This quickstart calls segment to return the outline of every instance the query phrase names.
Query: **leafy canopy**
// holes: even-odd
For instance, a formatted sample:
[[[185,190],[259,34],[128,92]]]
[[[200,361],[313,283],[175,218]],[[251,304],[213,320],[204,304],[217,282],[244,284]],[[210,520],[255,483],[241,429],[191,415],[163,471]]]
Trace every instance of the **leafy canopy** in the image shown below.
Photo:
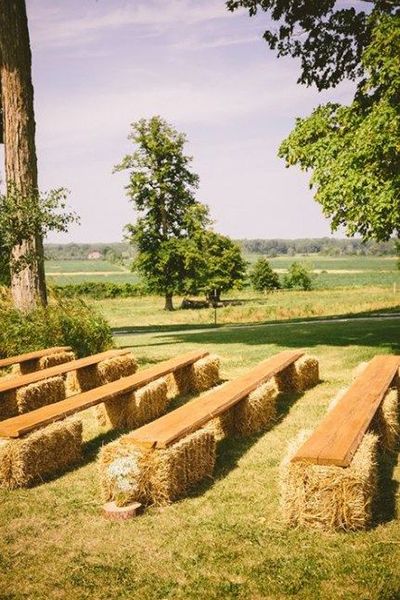
[[[369,46],[363,54],[362,62],[366,76],[352,104],[348,106],[330,103],[316,108],[308,118],[297,119],[295,128],[279,148],[279,156],[285,159],[287,166],[298,164],[303,171],[312,170],[310,186],[316,190],[315,199],[322,205],[324,214],[332,219],[332,229],[336,230],[341,226],[345,227],[347,235],[359,234],[365,239],[387,240],[400,231],[400,17],[384,17],[377,20]]]
[[[298,262],[292,263],[284,277],[284,287],[289,289],[298,288],[303,290],[308,291],[312,289],[312,277],[309,270],[306,265]]]
[[[278,57],[289,56],[300,59],[301,73],[297,82],[308,85],[314,84],[320,90],[335,86],[344,79],[355,80],[364,77],[364,66],[361,60],[363,52],[370,44],[375,19],[383,15],[394,15],[399,13],[400,2],[396,0],[356,0],[346,3],[336,0],[227,0],[226,4],[229,10],[234,11],[241,7],[247,9],[251,17],[259,11],[265,11],[271,24],[265,32],[264,37],[270,48],[277,51]]]
[[[280,288],[280,283],[278,274],[273,270],[268,261],[264,258],[261,258],[256,261],[250,274],[250,280],[254,289],[254,290],[262,292],[263,291],[270,291]]]

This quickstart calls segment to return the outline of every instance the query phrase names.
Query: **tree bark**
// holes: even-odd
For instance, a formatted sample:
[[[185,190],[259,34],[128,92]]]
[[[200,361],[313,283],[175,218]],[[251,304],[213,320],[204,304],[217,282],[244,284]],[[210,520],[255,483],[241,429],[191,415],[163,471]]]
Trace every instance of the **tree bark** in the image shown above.
[[[166,292],[168,293],[165,293],[165,305],[164,310],[171,311],[175,310],[174,309],[173,304],[173,295],[174,294]]]
[[[35,126],[33,102],[33,90],[31,74],[31,54],[25,0],[0,0],[0,61],[1,101],[3,116],[3,133],[5,148],[5,172],[7,188],[14,186],[15,190],[24,197],[38,192],[37,161],[35,142]],[[11,250],[11,283],[12,295],[15,306],[24,311],[34,308],[39,302],[46,306],[47,301],[44,268],[43,243],[40,234],[25,240]],[[32,256],[28,265],[18,271],[12,264],[26,255]]]

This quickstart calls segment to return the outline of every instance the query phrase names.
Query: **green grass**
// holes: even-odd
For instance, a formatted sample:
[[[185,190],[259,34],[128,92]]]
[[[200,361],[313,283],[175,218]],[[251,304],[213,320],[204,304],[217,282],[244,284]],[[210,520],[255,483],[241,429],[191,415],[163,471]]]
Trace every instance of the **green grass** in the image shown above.
[[[105,260],[66,260],[58,261],[50,260],[45,262],[45,268],[47,275],[55,272],[60,273],[92,272],[96,272],[111,271],[120,272],[125,270],[121,266],[109,262]]]
[[[169,358],[187,350],[204,347],[222,356],[222,376],[231,378],[244,372],[264,358],[284,348],[307,348],[320,359],[322,383],[300,397],[288,396],[280,401],[278,422],[269,432],[247,439],[225,441],[219,445],[217,465],[213,479],[196,488],[190,497],[163,509],[149,509],[142,517],[123,523],[110,523],[99,516],[100,500],[95,459],[100,445],[114,436],[97,430],[89,413],[85,415],[85,436],[88,441],[83,464],[66,474],[32,489],[0,493],[1,518],[0,557],[0,597],[14,599],[80,598],[145,600],[180,599],[206,600],[238,598],[244,600],[296,598],[300,599],[397,600],[400,596],[400,523],[398,519],[400,470],[398,465],[381,487],[383,493],[374,527],[365,533],[327,535],[316,531],[285,529],[279,514],[278,467],[286,451],[287,442],[303,427],[316,427],[337,388],[350,383],[353,366],[377,353],[400,352],[399,319],[296,324],[291,323],[239,328],[206,329],[192,334],[186,330],[117,337],[119,345],[132,347],[142,366]],[[120,323],[121,317],[116,315],[113,325]]]

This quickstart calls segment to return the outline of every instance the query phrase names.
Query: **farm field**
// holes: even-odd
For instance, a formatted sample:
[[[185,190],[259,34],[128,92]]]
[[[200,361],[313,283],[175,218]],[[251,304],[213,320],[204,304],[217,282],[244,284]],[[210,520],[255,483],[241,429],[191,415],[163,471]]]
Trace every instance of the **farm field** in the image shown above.
[[[344,287],[374,286],[385,287],[400,286],[400,272],[397,268],[397,259],[393,257],[346,257],[342,258],[332,257],[294,256],[296,257],[279,257],[270,259],[271,266],[278,271],[281,277],[291,264],[295,261],[300,261],[308,265],[310,269],[315,271],[313,281],[314,289],[328,289]],[[80,283],[86,281],[118,283],[137,283],[139,279],[138,275],[127,270],[120,266],[105,261],[95,260],[67,261],[46,261],[46,269],[50,284],[62,285]],[[251,254],[245,254],[245,258],[250,264],[255,262],[261,255]]]
[[[217,466],[213,478],[194,490],[191,496],[166,508],[147,510],[143,516],[124,523],[110,523],[99,515],[101,503],[95,459],[100,447],[117,435],[97,430],[90,410],[84,416],[86,446],[85,459],[79,467],[51,481],[31,489],[0,493],[2,512],[0,544],[0,597],[17,599],[80,598],[125,598],[142,600],[167,599],[279,599],[294,597],[301,599],[394,600],[400,597],[400,540],[399,502],[400,466],[387,467],[373,528],[365,533],[325,534],[317,531],[286,529],[280,518],[278,478],[279,464],[286,452],[287,443],[302,429],[316,427],[337,389],[351,382],[353,366],[377,353],[400,352],[399,338],[400,320],[392,318],[375,321],[358,321],[323,323],[282,323],[244,328],[209,329],[192,333],[185,329],[117,337],[119,345],[132,348],[142,367],[192,349],[204,347],[222,356],[222,377],[231,378],[241,374],[264,358],[286,348],[306,348],[320,359],[322,383],[300,397],[293,395],[281,398],[276,425],[268,432],[242,440],[226,440],[219,444]]]

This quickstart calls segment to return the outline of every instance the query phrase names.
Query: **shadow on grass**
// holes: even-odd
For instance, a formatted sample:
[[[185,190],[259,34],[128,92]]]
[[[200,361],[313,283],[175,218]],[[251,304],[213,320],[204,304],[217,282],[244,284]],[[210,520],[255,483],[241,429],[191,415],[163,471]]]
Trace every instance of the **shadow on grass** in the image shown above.
[[[372,525],[373,527],[390,522],[397,517],[396,499],[399,488],[399,483],[393,479],[394,470],[397,464],[398,456],[397,450],[395,453],[382,453],[379,459],[378,472],[378,496],[375,503],[374,518]]]

